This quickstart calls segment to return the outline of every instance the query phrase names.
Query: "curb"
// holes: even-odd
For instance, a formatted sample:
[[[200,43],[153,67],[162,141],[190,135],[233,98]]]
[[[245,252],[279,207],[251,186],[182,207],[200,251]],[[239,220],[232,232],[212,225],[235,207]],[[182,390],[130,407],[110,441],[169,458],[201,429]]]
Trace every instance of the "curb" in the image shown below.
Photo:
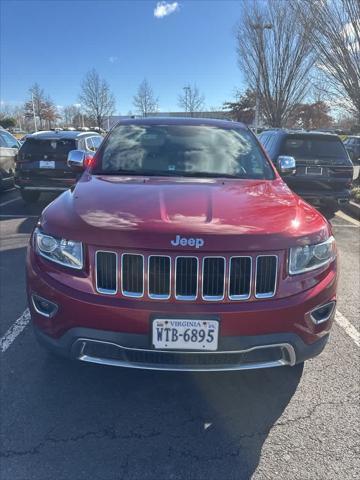
[[[346,213],[350,215],[354,218],[358,220],[360,220],[360,205],[352,201],[351,200],[348,204],[344,205],[343,205],[341,209]]]

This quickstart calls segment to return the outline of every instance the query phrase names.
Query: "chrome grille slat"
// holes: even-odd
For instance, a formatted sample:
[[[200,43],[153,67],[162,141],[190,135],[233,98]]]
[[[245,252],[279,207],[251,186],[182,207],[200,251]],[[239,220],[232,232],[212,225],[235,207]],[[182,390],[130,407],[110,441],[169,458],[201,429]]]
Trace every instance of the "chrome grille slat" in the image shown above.
[[[182,257],[177,257],[175,263],[176,261],[175,272],[175,295],[176,299],[181,300],[194,300],[197,298],[198,282],[198,258],[189,256],[189,257],[184,256]]]
[[[122,293],[124,296],[135,297],[142,297],[144,294],[144,256],[139,254],[123,254],[122,257],[121,273],[122,281]]]
[[[255,291],[255,298],[270,298],[274,296],[276,292],[277,275],[278,263],[278,257],[275,255],[259,255],[256,259],[256,268]]]
[[[244,300],[249,298],[251,293],[252,264],[252,258],[247,256],[239,257],[230,257],[229,278],[229,298],[232,300]]]
[[[205,300],[215,301],[219,301],[224,298],[225,288],[225,275],[226,261],[224,257],[203,257],[202,282],[202,298]]]
[[[170,289],[171,267],[171,258],[167,256],[153,256],[149,256],[148,263],[148,293],[150,298],[157,299],[168,299],[170,296]]]
[[[109,295],[113,295],[117,293],[118,285],[118,273],[117,269],[118,257],[115,252],[107,251],[96,251],[95,261],[96,265],[95,271],[96,277],[96,290],[100,293]]]

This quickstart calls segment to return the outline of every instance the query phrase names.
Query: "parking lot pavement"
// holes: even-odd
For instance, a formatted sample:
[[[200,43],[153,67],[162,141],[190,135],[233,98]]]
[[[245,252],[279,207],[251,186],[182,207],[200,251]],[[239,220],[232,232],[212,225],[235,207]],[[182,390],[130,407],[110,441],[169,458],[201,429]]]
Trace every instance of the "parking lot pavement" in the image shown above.
[[[0,480],[39,480],[53,478],[58,480],[173,479],[300,479],[360,479],[359,444],[359,318],[359,282],[360,224],[340,213],[331,220],[339,248],[341,267],[337,321],[334,325],[328,346],[321,356],[306,363],[304,369],[300,367],[229,373],[178,373],[137,371],[77,363],[51,357],[36,344],[27,322],[16,331],[5,351],[1,352],[1,400],[0,423],[1,443]],[[1,261],[1,307],[0,334],[3,340],[26,308],[24,285],[24,268],[25,246],[38,214],[50,198],[35,206],[25,207],[14,190],[0,196]]]

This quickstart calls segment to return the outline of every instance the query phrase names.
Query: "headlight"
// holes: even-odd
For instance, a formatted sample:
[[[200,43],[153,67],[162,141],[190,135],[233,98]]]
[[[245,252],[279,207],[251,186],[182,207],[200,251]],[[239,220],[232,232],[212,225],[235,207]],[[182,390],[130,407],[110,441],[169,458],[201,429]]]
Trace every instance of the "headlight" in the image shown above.
[[[300,247],[295,247],[290,249],[289,262],[289,274],[293,275],[302,273],[316,269],[329,263],[335,259],[336,255],[336,246],[334,237],[330,237],[328,240],[322,243]]]
[[[42,233],[37,229],[35,232],[35,244],[36,250],[40,255],[49,260],[67,267],[78,269],[82,269],[83,265],[83,251],[82,244],[83,243],[69,240],[56,238]]]

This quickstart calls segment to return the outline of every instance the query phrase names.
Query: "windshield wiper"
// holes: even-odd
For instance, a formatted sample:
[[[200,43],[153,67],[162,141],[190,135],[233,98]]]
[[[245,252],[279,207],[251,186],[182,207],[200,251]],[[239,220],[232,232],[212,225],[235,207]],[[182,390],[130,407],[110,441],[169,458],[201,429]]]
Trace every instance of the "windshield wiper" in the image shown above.
[[[142,170],[126,170],[121,169],[117,170],[105,170],[95,171],[94,174],[99,175],[118,175],[143,176],[170,176],[171,172],[158,171],[152,170],[148,171]]]
[[[98,171],[92,172],[96,175],[118,175],[141,176],[150,176],[189,177],[195,177],[199,178],[203,177],[208,178],[247,178],[244,176],[221,173],[204,172],[196,171],[180,171],[146,170],[126,170],[120,169],[118,170],[112,170]]]
[[[223,173],[207,172],[194,171],[190,171],[188,172],[178,172],[179,176],[194,177],[218,178],[234,178],[232,179],[246,178],[244,175],[240,176],[241,175],[236,175]]]

